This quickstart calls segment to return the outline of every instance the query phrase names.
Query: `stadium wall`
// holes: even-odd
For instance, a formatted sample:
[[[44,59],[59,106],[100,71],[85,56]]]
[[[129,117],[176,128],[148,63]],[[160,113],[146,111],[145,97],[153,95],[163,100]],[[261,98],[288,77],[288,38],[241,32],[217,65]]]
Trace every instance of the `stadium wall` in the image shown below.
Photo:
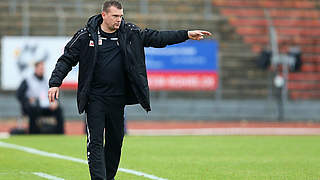
[[[218,121],[222,120],[229,121],[237,121],[241,120],[256,121],[277,121],[279,113],[278,108],[278,104],[276,100],[215,100],[214,98],[210,99],[167,99],[151,98],[152,111],[147,114],[139,105],[131,106],[127,106],[127,116],[128,120],[182,120],[209,121],[207,120]],[[309,101],[288,101],[288,103],[284,104],[284,121],[320,121],[320,113],[319,109],[320,105],[320,101]],[[0,93],[0,119],[13,119],[20,116],[20,107],[18,102],[15,98],[14,93],[7,93]],[[67,120],[79,120],[83,118],[77,113],[75,94],[70,92],[63,92],[60,98],[61,103]]]

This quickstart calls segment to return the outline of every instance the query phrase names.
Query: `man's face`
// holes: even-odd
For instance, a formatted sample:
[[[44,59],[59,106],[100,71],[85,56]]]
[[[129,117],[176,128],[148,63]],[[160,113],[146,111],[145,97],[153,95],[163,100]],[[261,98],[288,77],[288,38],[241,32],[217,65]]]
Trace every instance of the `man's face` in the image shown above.
[[[121,21],[123,16],[123,9],[119,9],[113,6],[111,6],[110,8],[109,6],[108,12],[104,12],[104,11],[101,13],[103,18],[103,23],[106,25],[108,29],[112,31],[116,30],[120,28]]]
[[[41,77],[42,76],[44,75],[44,63],[42,62],[40,62],[36,64],[35,69],[35,73],[36,75]]]

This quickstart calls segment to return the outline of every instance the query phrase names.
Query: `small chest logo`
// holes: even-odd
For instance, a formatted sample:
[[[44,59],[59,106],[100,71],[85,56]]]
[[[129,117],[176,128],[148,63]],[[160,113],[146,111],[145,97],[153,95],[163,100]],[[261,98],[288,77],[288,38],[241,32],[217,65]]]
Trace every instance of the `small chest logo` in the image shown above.
[[[94,43],[93,40],[90,40],[89,45],[90,47],[94,47]]]

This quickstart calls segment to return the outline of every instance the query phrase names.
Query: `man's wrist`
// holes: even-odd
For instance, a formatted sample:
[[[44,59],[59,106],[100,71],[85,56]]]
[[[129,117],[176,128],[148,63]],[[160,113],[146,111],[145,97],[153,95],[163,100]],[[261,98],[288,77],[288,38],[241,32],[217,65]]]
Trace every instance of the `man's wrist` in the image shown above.
[[[186,35],[187,39],[190,39],[189,32],[191,30],[186,30]]]
[[[59,86],[55,85],[49,85],[49,88],[54,88],[55,87],[59,88]]]

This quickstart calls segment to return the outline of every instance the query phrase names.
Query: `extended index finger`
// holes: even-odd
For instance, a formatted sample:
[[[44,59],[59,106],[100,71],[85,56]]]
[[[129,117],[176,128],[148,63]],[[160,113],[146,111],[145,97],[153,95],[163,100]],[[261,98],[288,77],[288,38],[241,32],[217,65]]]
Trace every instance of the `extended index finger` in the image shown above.
[[[50,90],[48,92],[48,98],[50,103],[53,102],[53,98],[55,93]]]
[[[201,31],[202,34],[210,36],[212,35],[210,32],[206,31]]]
[[[56,91],[55,91],[51,93],[51,102],[54,102],[55,101]]]
[[[56,99],[60,98],[59,97],[59,89],[57,89],[55,96]]]

